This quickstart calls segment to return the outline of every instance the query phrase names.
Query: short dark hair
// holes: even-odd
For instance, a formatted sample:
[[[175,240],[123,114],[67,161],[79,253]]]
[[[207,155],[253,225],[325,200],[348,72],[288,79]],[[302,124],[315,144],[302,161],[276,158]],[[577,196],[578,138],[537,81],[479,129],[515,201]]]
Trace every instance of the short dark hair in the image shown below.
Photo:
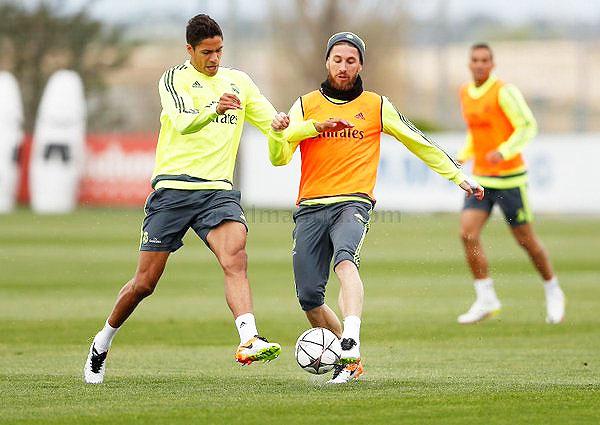
[[[493,58],[493,52],[489,44],[484,42],[480,42],[472,45],[470,49],[472,51],[479,49],[486,49],[488,50],[490,54],[490,58],[494,59]]]
[[[189,20],[186,29],[186,39],[187,43],[194,47],[204,40],[204,39],[211,38],[218,36],[223,38],[222,30],[216,21],[215,21],[209,16],[205,14],[199,14]]]

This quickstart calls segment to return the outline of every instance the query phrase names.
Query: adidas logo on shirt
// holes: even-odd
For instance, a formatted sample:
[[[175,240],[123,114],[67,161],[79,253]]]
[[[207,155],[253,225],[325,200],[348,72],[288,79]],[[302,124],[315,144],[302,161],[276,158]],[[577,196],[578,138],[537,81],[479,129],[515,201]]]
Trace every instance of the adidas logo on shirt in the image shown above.
[[[195,81],[192,85],[193,88],[202,88],[202,85],[197,81]]]
[[[354,118],[365,120],[365,118],[362,112],[360,112],[354,116],[356,117]]]

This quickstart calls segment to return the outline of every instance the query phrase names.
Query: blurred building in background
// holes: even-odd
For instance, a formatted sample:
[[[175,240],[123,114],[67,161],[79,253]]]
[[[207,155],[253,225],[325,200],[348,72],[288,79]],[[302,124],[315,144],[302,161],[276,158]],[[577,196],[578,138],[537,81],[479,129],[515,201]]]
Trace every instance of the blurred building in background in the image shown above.
[[[355,31],[366,40],[367,50],[363,76],[366,88],[387,95],[405,115],[426,131],[464,131],[457,93],[461,84],[469,80],[468,49],[473,42],[488,41],[494,49],[498,76],[520,87],[537,118],[541,133],[563,134],[542,140],[567,140],[582,132],[600,132],[600,81],[593,76],[600,75],[600,2],[545,0],[488,0],[484,2],[471,0],[189,0],[178,1],[110,0],[0,0],[3,18],[0,22],[0,69],[15,73],[24,95],[26,132],[31,133],[37,105],[46,80],[56,69],[67,68],[79,71],[85,85],[88,108],[88,159],[82,192],[83,202],[109,204],[117,193],[122,203],[138,205],[150,187],[139,179],[152,171],[154,141],[159,127],[160,105],[157,84],[164,70],[187,59],[184,30],[188,19],[198,13],[208,13],[223,26],[225,44],[223,65],[237,67],[249,73],[278,110],[286,111],[300,94],[316,89],[325,77],[324,48],[329,35],[341,30]]]
[[[64,49],[47,57],[38,70],[43,78],[61,65],[74,63],[81,69],[95,68],[95,74],[86,80],[91,113],[89,127],[93,131],[125,131],[144,132],[157,130],[160,107],[156,83],[165,69],[186,59],[185,24],[196,13],[207,13],[216,18],[224,30],[225,40],[224,64],[247,70],[279,110],[286,110],[298,95],[317,86],[325,76],[323,51],[327,38],[337,30],[351,30],[362,35],[367,44],[367,60],[363,75],[368,87],[387,95],[414,121],[436,130],[458,130],[463,128],[457,97],[458,86],[469,79],[467,64],[469,45],[480,40],[490,42],[495,51],[498,75],[521,88],[536,114],[542,132],[597,131],[600,127],[600,82],[592,76],[600,74],[600,2],[576,0],[567,3],[556,0],[509,1],[493,0],[482,3],[472,0],[190,0],[178,2],[175,9],[171,1],[113,0],[0,0],[0,6],[17,4],[34,13],[74,18],[64,24],[69,28],[80,26],[71,54],[77,53],[86,60],[68,61]],[[26,52],[31,45],[43,56],[43,45],[53,46],[52,28],[38,16],[18,23],[30,43],[22,41],[16,48],[33,57],[37,52]],[[11,55],[4,41],[0,45],[0,67],[9,70],[22,66],[23,55]],[[21,73],[26,99],[30,90],[38,89],[31,96],[38,96],[40,82],[31,75]],[[5,19],[0,25],[0,41],[14,30]],[[32,40],[42,38],[37,45]]]
[[[489,41],[495,51],[498,76],[521,87],[535,114],[543,132],[600,131],[600,82],[592,76],[600,74],[600,3],[583,1],[557,2],[490,1],[474,9],[477,2],[468,0],[394,1],[360,0],[256,0],[249,2],[239,0],[185,1],[186,7],[162,14],[156,5],[141,7],[135,18],[114,18],[114,22],[126,26],[128,35],[141,45],[134,50],[127,66],[111,76],[110,102],[134,112],[120,124],[126,130],[141,131],[156,126],[159,109],[156,82],[165,68],[186,59],[184,32],[186,20],[195,13],[208,12],[222,24],[225,36],[224,63],[248,71],[279,110],[286,110],[299,94],[315,88],[325,77],[323,50],[327,38],[336,31],[347,29],[361,34],[367,42],[367,62],[363,73],[367,87],[386,94],[411,118],[427,127],[437,130],[458,130],[464,128],[460,114],[457,95],[459,86],[470,78],[467,67],[469,45],[478,41]],[[111,0],[100,0],[92,10],[97,16],[103,16],[101,5],[115,3]],[[522,14],[513,18],[505,13],[508,7]]]

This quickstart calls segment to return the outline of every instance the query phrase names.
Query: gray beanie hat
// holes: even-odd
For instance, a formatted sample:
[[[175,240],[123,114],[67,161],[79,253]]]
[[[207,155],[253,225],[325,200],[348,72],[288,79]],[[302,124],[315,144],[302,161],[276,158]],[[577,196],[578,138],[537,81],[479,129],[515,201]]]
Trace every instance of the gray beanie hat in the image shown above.
[[[327,43],[326,56],[326,60],[329,56],[330,52],[334,45],[340,42],[347,42],[351,44],[358,49],[360,58],[361,65],[363,63],[365,54],[366,46],[364,42],[360,37],[353,33],[345,31],[337,33],[330,37]]]

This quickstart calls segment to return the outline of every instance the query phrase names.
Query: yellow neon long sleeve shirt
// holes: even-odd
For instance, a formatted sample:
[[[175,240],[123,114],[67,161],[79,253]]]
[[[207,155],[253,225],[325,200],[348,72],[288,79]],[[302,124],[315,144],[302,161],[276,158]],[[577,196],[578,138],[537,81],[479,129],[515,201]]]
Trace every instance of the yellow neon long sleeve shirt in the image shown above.
[[[232,189],[235,163],[244,124],[246,120],[266,135],[269,131],[271,122],[276,113],[272,105],[263,95],[248,75],[241,71],[224,67],[220,67],[216,75],[211,77],[198,71],[187,61],[183,64],[171,68],[164,73],[159,82],[159,90],[162,108],[160,119],[161,125],[156,152],[156,159],[152,182],[153,188],[196,189]],[[225,93],[232,93],[240,98],[242,110],[229,110],[220,116],[215,111],[220,97]]]

